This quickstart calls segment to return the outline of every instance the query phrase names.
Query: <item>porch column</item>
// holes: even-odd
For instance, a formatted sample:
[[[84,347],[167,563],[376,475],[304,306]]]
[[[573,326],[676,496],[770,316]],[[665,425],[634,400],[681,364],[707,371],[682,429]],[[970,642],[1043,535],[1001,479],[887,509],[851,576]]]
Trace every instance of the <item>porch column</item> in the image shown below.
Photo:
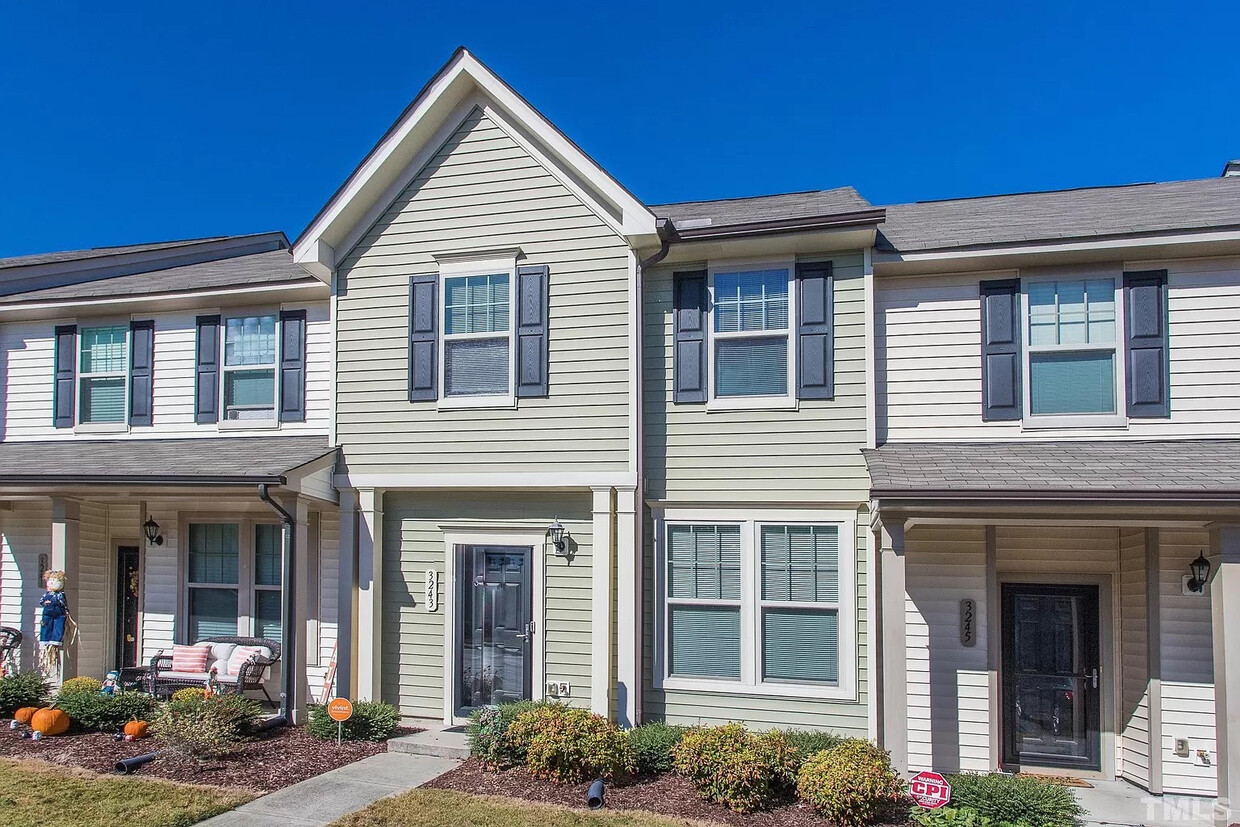
[[[304,635],[310,630],[309,618],[310,577],[318,575],[317,571],[312,574],[306,564],[309,558],[310,539],[309,534],[309,501],[303,497],[299,497],[287,506],[294,517],[293,550],[299,558],[294,567],[291,608],[292,616],[283,620]],[[295,637],[295,643],[288,652],[283,652],[284,668],[292,670],[292,697],[287,699],[289,713],[294,724],[304,723],[308,702],[307,651],[308,639]]]
[[[591,626],[591,711],[605,717],[610,717],[610,706],[612,671],[612,571],[615,561],[615,538],[613,534],[613,521],[612,488],[608,487],[592,487],[592,603]]]
[[[639,540],[641,533],[639,529],[640,512],[636,488],[616,488],[617,605],[616,610],[617,636],[617,718],[620,725],[626,727],[636,726],[641,673],[639,658],[640,623],[641,613],[640,577],[642,553]]]
[[[382,510],[383,490],[374,488],[358,489],[359,515],[357,544],[358,548],[357,673],[357,699],[362,700],[381,700],[381,658],[382,564],[383,546],[382,527],[383,515]]]
[[[354,680],[355,674],[356,640],[354,633],[356,627],[357,549],[357,491],[351,488],[339,490],[338,579],[336,673],[334,694],[339,697],[352,698],[356,688]]]
[[[907,727],[908,719],[906,664],[906,592],[904,520],[878,516],[876,511],[876,518],[872,523],[876,544],[879,550],[880,606],[879,666],[878,675],[880,696],[879,743],[890,752],[893,768],[902,774],[908,771]]]
[[[1212,612],[1214,679],[1216,719],[1218,793],[1220,806],[1219,824],[1228,824],[1240,818],[1240,525],[1216,526],[1211,533],[1212,556],[1216,566],[1209,584]],[[1231,817],[1221,817],[1223,810]]]
[[[71,617],[75,618],[78,611],[80,590],[78,581],[79,563],[80,506],[76,500],[58,497],[52,499],[51,542],[49,561],[50,570],[64,570],[66,577],[65,593]],[[76,676],[77,645],[66,645],[62,647],[63,657],[63,679]],[[42,581],[44,573],[40,571],[40,595],[46,587]],[[39,614],[37,615],[35,629],[37,639]],[[68,630],[66,630],[66,642],[70,639]],[[37,644],[34,651],[38,653]]]

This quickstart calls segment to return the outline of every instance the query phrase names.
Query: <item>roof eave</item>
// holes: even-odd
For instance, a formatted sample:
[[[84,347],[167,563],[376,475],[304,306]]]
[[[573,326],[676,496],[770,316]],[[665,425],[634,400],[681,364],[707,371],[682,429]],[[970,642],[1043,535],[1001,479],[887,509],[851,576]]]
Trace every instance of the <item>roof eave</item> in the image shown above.
[[[1064,489],[977,489],[969,490],[940,488],[928,489],[906,488],[875,488],[870,491],[872,499],[883,501],[953,501],[1009,503],[1022,501],[1080,503],[1148,502],[1153,503],[1179,502],[1240,504],[1240,490],[1224,489],[1182,489],[1172,490],[1146,489],[1104,490]]]
[[[797,233],[871,226],[877,226],[885,219],[885,209],[878,208],[857,212],[820,216],[769,220],[728,225],[695,227],[675,230],[676,238],[682,241],[714,240],[741,237]]]
[[[262,484],[286,485],[287,478],[283,475],[272,474],[264,475],[221,476],[176,474],[172,475],[147,475],[133,474],[99,475],[63,474],[48,475],[28,474],[0,474],[0,485],[132,486],[137,485],[223,487]]]

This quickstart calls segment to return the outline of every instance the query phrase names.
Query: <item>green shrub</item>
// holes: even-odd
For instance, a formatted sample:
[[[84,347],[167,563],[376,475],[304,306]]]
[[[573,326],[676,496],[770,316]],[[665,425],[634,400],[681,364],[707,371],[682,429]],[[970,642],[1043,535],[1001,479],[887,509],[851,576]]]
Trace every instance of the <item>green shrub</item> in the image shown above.
[[[600,777],[609,779],[629,773],[633,767],[632,753],[626,734],[606,718],[585,710],[558,704],[549,704],[530,709],[518,716],[509,726],[505,738],[512,744],[520,744],[525,754],[525,764],[534,775],[558,783],[569,783]]]
[[[954,808],[972,811],[995,822],[1010,822],[1017,825],[1026,824],[1036,827],[1071,827],[1084,812],[1071,789],[1065,786],[1026,776],[961,774],[948,777],[952,790],[952,804]]]
[[[84,687],[75,691],[62,689],[55,702],[56,707],[67,714],[76,728],[87,731],[112,732],[120,731],[126,723],[134,719],[147,720],[155,712],[155,701],[151,696],[136,692],[124,692],[111,695],[101,694],[97,691],[90,691]]]
[[[888,753],[865,740],[849,739],[827,750],[817,752],[805,761],[798,772],[797,791],[800,798],[812,806],[828,820],[843,827],[863,827],[877,821],[889,806],[901,798],[904,785],[892,769]]]
[[[48,696],[48,687],[42,676],[35,672],[25,672],[0,678],[0,716],[11,717],[18,708],[43,706]]]
[[[797,729],[779,730],[791,746],[796,749],[798,754],[802,761],[819,752],[834,748],[848,739],[830,732],[824,731]]]
[[[262,713],[261,705],[236,693],[209,697],[189,697],[170,701],[153,723],[154,732],[170,749],[201,759],[222,757],[235,750]]]
[[[553,703],[545,701],[518,701],[478,709],[472,714],[466,729],[467,742],[472,756],[479,759],[487,766],[493,768],[505,768],[522,764],[525,760],[525,744],[511,745],[506,738],[508,728],[517,717],[526,712]]]
[[[325,705],[312,705],[309,709],[307,728],[308,732],[318,738],[335,741],[339,729],[343,740],[381,742],[391,737],[400,724],[400,712],[393,705],[382,702],[356,702],[353,706],[353,715],[341,725],[329,717]]]
[[[739,722],[721,726],[695,729],[686,732],[672,750],[673,765],[676,772],[690,779],[704,798],[724,805],[738,812],[751,812],[768,806],[794,783],[800,757],[779,731],[764,733],[749,732]]]
[[[910,813],[910,821],[919,827],[1029,827],[1028,823],[1014,824],[1010,822],[996,822],[989,818],[978,814],[975,810],[964,808],[955,808],[947,806],[938,809],[928,810],[918,807],[913,807]]]
[[[101,681],[91,677],[81,676],[66,680],[60,688],[59,695],[63,695],[67,693],[82,692],[88,692],[99,693],[102,687]]]
[[[650,723],[632,729],[628,734],[636,765],[637,772],[645,774],[657,774],[671,771],[673,765],[672,750],[686,732],[688,728],[660,723]]]
[[[205,687],[185,687],[172,693],[170,700],[175,701],[206,698],[207,694]]]

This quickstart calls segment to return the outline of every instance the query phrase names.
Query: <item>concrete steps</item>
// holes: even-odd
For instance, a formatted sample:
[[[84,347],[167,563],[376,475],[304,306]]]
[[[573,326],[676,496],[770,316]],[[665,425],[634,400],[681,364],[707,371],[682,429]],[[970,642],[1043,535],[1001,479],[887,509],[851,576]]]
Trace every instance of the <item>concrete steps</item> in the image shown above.
[[[392,752],[462,760],[469,758],[469,751],[466,742],[464,727],[445,727],[432,725],[422,732],[390,739],[388,743],[388,751]]]

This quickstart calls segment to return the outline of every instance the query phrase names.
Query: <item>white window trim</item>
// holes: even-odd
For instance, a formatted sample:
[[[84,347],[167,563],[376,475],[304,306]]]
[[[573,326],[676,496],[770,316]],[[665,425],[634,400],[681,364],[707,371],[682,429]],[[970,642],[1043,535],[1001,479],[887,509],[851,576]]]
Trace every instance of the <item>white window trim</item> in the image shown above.
[[[1020,282],[1021,366],[1025,379],[1022,383],[1023,408],[1022,427],[1026,430],[1099,427],[1122,428],[1129,426],[1126,411],[1126,360],[1124,336],[1125,325],[1122,277],[1114,272],[1082,270],[1051,273],[1033,276],[1022,276]],[[1101,280],[1110,279],[1115,287],[1115,343],[1110,346],[1087,343],[1077,346],[1035,346],[1031,344],[1030,302],[1028,292],[1030,285],[1048,282]],[[1070,414],[1036,415],[1032,413],[1032,354],[1042,352],[1074,352],[1079,351],[1108,351],[1114,353],[1115,413],[1103,414]]]
[[[438,395],[437,408],[447,410],[477,408],[515,408],[516,356],[517,276],[515,256],[483,260],[442,261],[439,265],[437,292],[437,319]],[[509,320],[508,333],[509,351],[508,390],[506,394],[467,396],[447,396],[445,366],[446,354],[446,298],[445,282],[446,278],[507,274],[509,278]],[[500,338],[494,333],[470,334],[452,334],[452,340],[475,338],[489,339]]]
[[[221,314],[219,338],[219,352],[218,429],[223,430],[261,430],[278,429],[280,425],[281,393],[280,368],[282,359],[283,325],[279,310],[254,310]],[[226,415],[225,398],[228,373],[243,370],[260,370],[266,367],[261,365],[240,365],[230,367],[226,365],[227,324],[229,320],[246,318],[252,316],[274,316],[276,321],[274,359],[272,364],[273,378],[273,406],[271,419],[255,420],[227,420]]]
[[[255,592],[259,590],[283,591],[284,583],[279,587],[260,586],[255,583],[256,555],[255,526],[260,524],[282,526],[277,520],[209,514],[182,514],[178,522],[179,535],[181,539],[179,552],[180,588],[180,600],[175,627],[174,640],[183,644],[189,643],[188,635],[190,614],[189,597],[192,588],[235,589],[238,593],[237,636],[255,636]],[[238,524],[239,559],[237,584],[195,583],[189,579],[190,524]],[[283,579],[283,562],[280,573]]]
[[[857,701],[858,644],[857,633],[856,512],[836,510],[783,510],[775,508],[759,510],[711,509],[655,509],[655,605],[654,688],[662,690],[849,701]],[[762,525],[834,525],[839,527],[839,545],[838,656],[839,672],[837,685],[785,682],[765,682],[761,680],[761,616],[759,531]],[[667,620],[666,571],[667,527],[686,524],[740,525],[742,554],[741,649],[741,680],[671,677],[667,660],[669,625]],[[720,605],[733,601],[691,601]],[[831,604],[814,603],[813,608],[831,608]]]
[[[128,433],[131,413],[132,353],[132,331],[130,319],[119,320],[108,320],[104,319],[78,325],[75,337],[74,366],[74,431],[82,433]],[[125,365],[122,371],[94,374],[88,374],[81,371],[82,345],[85,331],[92,328],[124,327],[125,331]],[[121,422],[82,422],[82,385],[84,379],[95,378],[116,378],[119,374],[124,380],[124,412]]]
[[[707,350],[707,411],[746,410],[795,410],[797,406],[796,381],[797,376],[795,330],[797,316],[796,261],[790,258],[712,261],[708,263],[708,304],[705,322]],[[788,274],[788,327],[786,333],[788,350],[787,363],[787,394],[775,396],[716,396],[715,367],[716,363],[715,346],[716,339],[769,337],[774,338],[780,334],[775,331],[751,331],[728,333],[715,333],[715,278],[718,274],[785,268]]]

